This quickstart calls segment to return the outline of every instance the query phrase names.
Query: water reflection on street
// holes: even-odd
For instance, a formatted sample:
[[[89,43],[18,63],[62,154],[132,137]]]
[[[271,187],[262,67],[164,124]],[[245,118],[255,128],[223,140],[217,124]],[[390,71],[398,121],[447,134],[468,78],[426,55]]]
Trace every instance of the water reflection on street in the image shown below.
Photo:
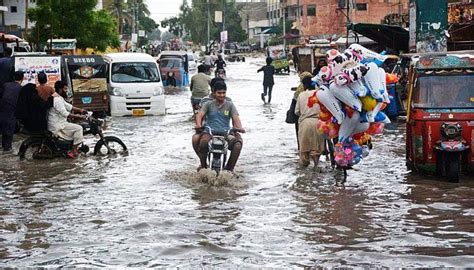
[[[404,156],[404,123],[396,123],[374,140],[374,150],[350,173],[346,184],[339,183],[343,176],[327,168],[327,162],[322,162],[323,171],[299,168],[294,127],[283,122],[292,94],[290,87],[295,86],[298,79],[295,74],[277,76],[272,105],[263,105],[260,99],[262,77],[255,72],[264,60],[248,58],[246,63],[231,63],[228,67],[228,94],[235,102],[247,133],[243,135],[243,151],[236,168],[236,175],[225,186],[211,186],[201,182],[196,170],[198,163],[191,146],[192,127],[189,91],[176,91],[167,95],[167,116],[132,118],[111,118],[106,132],[121,137],[130,150],[129,155],[109,158],[83,156],[76,160],[20,161],[11,154],[0,154],[0,266],[62,266],[203,267],[243,267],[354,266],[421,267],[449,266],[466,267],[474,265],[474,198],[473,180],[464,178],[459,185],[412,175],[406,170]],[[16,147],[24,137],[16,137]],[[87,142],[91,145],[95,139],[89,138]]]

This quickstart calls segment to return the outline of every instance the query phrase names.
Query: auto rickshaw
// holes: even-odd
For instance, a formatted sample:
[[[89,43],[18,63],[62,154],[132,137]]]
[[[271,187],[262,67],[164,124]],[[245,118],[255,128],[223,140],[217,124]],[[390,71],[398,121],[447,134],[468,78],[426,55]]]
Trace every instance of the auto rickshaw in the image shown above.
[[[165,58],[160,60],[159,65],[160,71],[162,75],[164,85],[167,86],[179,87],[188,86],[187,79],[184,77],[187,76],[184,71],[182,58],[172,58],[168,57],[170,58]]]
[[[73,102],[74,106],[93,112],[99,116],[104,116],[109,109],[109,98],[107,90],[107,64],[100,55],[68,55],[63,56],[66,62],[71,84],[71,88],[73,95]]]
[[[408,76],[408,97],[406,135],[406,162],[409,169],[422,172],[434,173],[453,182],[458,182],[462,174],[472,174],[474,166],[474,51],[461,51],[457,52],[413,55]]]
[[[163,51],[160,56],[158,62],[161,74],[163,78],[163,82],[165,86],[184,87],[189,87],[190,80],[189,76],[189,72],[188,53],[184,51]],[[172,81],[174,83],[169,83]]]

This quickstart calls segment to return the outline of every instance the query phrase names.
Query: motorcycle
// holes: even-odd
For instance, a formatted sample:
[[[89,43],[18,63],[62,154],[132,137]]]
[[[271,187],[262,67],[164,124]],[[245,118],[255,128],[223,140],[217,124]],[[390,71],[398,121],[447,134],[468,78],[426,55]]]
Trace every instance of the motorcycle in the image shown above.
[[[50,131],[40,134],[34,134],[22,142],[18,154],[21,160],[27,159],[49,159],[57,157],[66,157],[68,151],[71,151],[73,147],[73,141],[65,140],[55,136]],[[86,122],[81,124],[83,128],[83,134],[99,135],[100,139],[95,143],[93,154],[103,156],[117,154],[123,154],[127,152],[127,147],[118,137],[112,136],[103,136],[102,127],[104,120],[95,118],[91,114],[86,117]],[[82,144],[79,149],[83,153],[87,153],[89,149],[88,145]]]
[[[212,137],[208,144],[208,153],[207,157],[208,163],[211,169],[215,171],[218,175],[225,168],[227,161],[228,143],[226,139],[228,135],[237,132],[241,132],[240,129],[233,128],[224,133],[220,132],[212,132],[212,129],[207,127],[209,133]]]
[[[462,161],[467,159],[462,155],[467,155],[467,151],[470,147],[462,137],[462,126],[456,122],[446,122],[441,125],[441,137],[434,146],[436,157],[436,170],[438,175],[446,176],[449,181],[454,182],[458,182],[461,170]]]

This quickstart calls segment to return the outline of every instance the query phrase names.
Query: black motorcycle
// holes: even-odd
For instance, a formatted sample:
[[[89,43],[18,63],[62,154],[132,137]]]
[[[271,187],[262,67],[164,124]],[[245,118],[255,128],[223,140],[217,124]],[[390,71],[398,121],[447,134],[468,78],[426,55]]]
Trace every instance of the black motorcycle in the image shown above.
[[[21,159],[49,159],[57,157],[66,157],[68,151],[71,151],[73,147],[73,141],[65,140],[55,136],[50,132],[46,132],[41,134],[33,134],[22,143],[18,154]],[[91,134],[95,136],[98,134],[100,138],[95,145],[93,153],[95,155],[105,156],[106,155],[123,154],[127,152],[127,148],[123,142],[118,137],[112,136],[103,136],[102,127],[104,120],[96,118],[90,115],[86,118],[86,122],[81,124],[84,131],[83,135]],[[82,153],[87,153],[89,149],[88,145],[82,144],[79,149]]]
[[[217,175],[225,168],[227,161],[228,144],[226,139],[228,135],[237,132],[241,132],[240,129],[233,128],[224,133],[220,133],[216,132],[213,133],[211,128],[207,128],[209,133],[212,137],[208,144],[208,155],[207,157],[210,168],[215,171]]]

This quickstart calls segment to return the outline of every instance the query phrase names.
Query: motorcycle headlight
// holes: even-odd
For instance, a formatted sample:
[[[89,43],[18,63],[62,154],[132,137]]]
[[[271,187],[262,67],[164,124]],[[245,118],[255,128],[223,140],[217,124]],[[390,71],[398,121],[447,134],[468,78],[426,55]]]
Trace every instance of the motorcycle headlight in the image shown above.
[[[163,95],[164,91],[163,87],[159,86],[160,87],[156,87],[153,92],[153,94],[154,96]]]
[[[111,94],[115,96],[122,96],[123,94],[122,89],[117,87],[113,87],[115,88],[112,88]]]
[[[459,136],[461,136],[462,132],[462,126],[458,123],[443,123],[441,126],[441,132],[442,136],[449,139],[453,139]]]

